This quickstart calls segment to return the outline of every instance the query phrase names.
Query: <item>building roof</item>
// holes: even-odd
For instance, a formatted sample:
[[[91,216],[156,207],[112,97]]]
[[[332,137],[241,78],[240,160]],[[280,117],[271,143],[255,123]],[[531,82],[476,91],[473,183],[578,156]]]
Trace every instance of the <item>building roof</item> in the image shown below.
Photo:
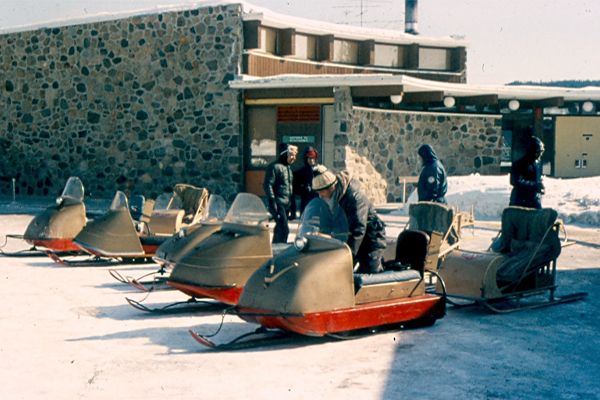
[[[50,14],[46,16],[47,20],[37,21],[22,25],[7,25],[0,27],[0,34],[74,25],[127,18],[133,16],[150,15],[189,10],[227,4],[240,4],[245,15],[243,20],[260,20],[263,25],[274,27],[294,28],[300,31],[319,35],[330,34],[343,38],[359,40],[371,39],[385,42],[402,44],[411,43],[418,43],[422,45],[450,47],[466,47],[466,41],[449,37],[439,38],[407,34],[400,30],[385,30],[329,23],[320,21],[289,16],[277,13],[265,8],[257,6],[245,1],[233,0],[147,0],[142,7],[134,2],[122,2],[118,4],[111,2],[100,2],[96,0],[81,0],[76,3],[78,8],[56,7],[56,14]]]
[[[570,88],[539,86],[485,85],[475,85],[434,81],[416,78],[405,75],[377,74],[350,74],[348,75],[284,75],[262,78],[243,76],[239,79],[230,82],[230,88],[247,90],[260,89],[289,89],[339,87],[350,87],[358,93],[368,88],[372,94],[378,91],[381,95],[404,94],[402,95],[430,94],[440,100],[446,97],[452,97],[458,100],[468,98],[472,100],[477,98],[488,99],[487,104],[500,101],[518,100],[524,102],[536,102],[542,107],[562,106],[564,102],[578,102],[585,101],[600,102],[600,87]]]

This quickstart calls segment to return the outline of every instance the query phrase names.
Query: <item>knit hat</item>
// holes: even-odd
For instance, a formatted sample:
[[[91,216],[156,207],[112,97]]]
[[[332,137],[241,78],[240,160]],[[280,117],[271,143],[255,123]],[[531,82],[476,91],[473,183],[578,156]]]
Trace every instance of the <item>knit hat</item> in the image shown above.
[[[314,176],[312,182],[312,191],[319,191],[324,190],[334,185],[337,181],[337,177],[323,165],[317,165],[313,170]]]
[[[313,147],[311,146],[309,146],[305,148],[304,153],[304,157],[305,159],[310,158],[317,159],[319,155],[318,151]]]

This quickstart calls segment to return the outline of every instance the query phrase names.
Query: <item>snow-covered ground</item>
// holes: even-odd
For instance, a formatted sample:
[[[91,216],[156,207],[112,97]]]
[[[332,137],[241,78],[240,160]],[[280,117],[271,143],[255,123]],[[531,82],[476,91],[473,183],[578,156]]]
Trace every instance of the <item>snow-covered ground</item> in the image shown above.
[[[542,199],[542,206],[557,209],[560,219],[567,223],[600,226],[600,177],[595,177],[571,179],[561,179],[544,177],[545,193]],[[481,219],[499,219],[503,210],[509,202],[511,187],[509,181],[509,175],[491,176],[473,174],[466,176],[452,176],[448,178],[448,190],[447,199],[448,203],[463,211],[473,210],[476,218]],[[408,199],[408,203],[417,202],[417,195],[414,191]],[[405,215],[408,208],[406,207],[396,213],[400,215]]]
[[[222,320],[220,312],[153,315],[139,311],[126,304],[125,296],[142,301],[146,295],[112,279],[104,267],[61,267],[46,257],[0,258],[0,291],[3,305],[0,309],[0,399],[246,399],[533,399],[600,399],[600,349],[600,227],[580,225],[580,215],[598,210],[598,179],[580,180],[545,180],[548,194],[543,204],[557,207],[564,215],[573,215],[577,225],[567,223],[567,232],[575,244],[564,248],[558,260],[558,295],[586,290],[590,295],[583,301],[505,315],[492,315],[478,308],[450,309],[445,317],[430,328],[390,331],[347,341],[312,339],[234,352],[214,352],[201,347],[188,334],[189,328],[206,334],[216,331]],[[449,201],[455,204],[464,200],[464,209],[474,203],[477,214],[485,217],[463,233],[463,249],[485,250],[499,227],[499,217],[491,212],[508,204],[508,177],[477,177],[451,178]],[[22,233],[33,216],[22,212],[38,210],[44,199],[36,203],[21,198],[19,203],[0,202],[0,243],[7,233]],[[215,342],[226,341],[256,328],[233,316],[227,316]],[[149,294],[143,303],[156,306],[188,298],[178,291],[160,291]],[[393,238],[407,221],[407,217],[396,212],[381,214]],[[117,267],[122,275],[138,276],[155,269],[155,265],[125,265]],[[10,239],[4,250],[15,250],[24,246]]]

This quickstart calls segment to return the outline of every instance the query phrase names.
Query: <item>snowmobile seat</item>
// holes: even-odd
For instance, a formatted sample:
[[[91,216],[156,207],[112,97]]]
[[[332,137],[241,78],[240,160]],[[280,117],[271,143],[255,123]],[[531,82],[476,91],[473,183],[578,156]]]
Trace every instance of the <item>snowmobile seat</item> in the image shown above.
[[[152,234],[167,234],[171,235],[177,232],[183,227],[195,224],[200,222],[204,210],[208,203],[209,194],[207,189],[203,188],[199,188],[186,184],[177,184],[174,188],[173,193],[165,209],[158,210],[154,210],[149,225],[149,229]]]
[[[374,274],[354,274],[355,304],[359,304],[416,296],[424,294],[425,290],[425,285],[420,273],[417,270],[409,269],[398,271],[386,271]]]
[[[354,278],[355,286],[360,287],[368,285],[383,284],[388,283],[403,282],[416,279],[420,279],[421,276],[418,271],[411,269],[404,269],[406,270],[394,271],[391,270],[373,274],[365,274],[355,273]]]
[[[428,234],[422,231],[412,230],[408,229],[401,232],[396,241],[395,252],[395,256],[393,260],[384,262],[384,268],[387,270],[399,270],[410,269],[418,271],[422,276],[424,271],[428,252],[428,245],[430,241]]]
[[[194,186],[186,184],[176,184],[174,188],[174,195],[170,204],[174,204],[180,202],[182,210],[184,210],[183,223],[187,225],[191,225],[200,221],[202,214],[208,203],[209,193],[206,188],[198,188]]]

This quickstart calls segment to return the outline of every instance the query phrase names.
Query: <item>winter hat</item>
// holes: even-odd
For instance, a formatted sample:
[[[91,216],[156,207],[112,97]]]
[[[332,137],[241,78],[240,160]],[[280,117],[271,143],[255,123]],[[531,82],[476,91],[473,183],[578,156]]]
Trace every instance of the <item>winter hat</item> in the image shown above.
[[[306,146],[304,153],[304,157],[305,159],[310,158],[317,159],[319,155],[318,151],[313,147],[312,146],[308,146],[307,148]]]
[[[337,181],[337,177],[323,165],[317,165],[313,170],[314,176],[312,182],[312,191],[319,191],[324,190],[334,185]]]
[[[294,145],[290,145],[285,143],[280,143],[278,148],[279,152],[278,150],[279,155],[282,155],[286,153],[295,154],[299,153],[298,152],[298,147]]]

